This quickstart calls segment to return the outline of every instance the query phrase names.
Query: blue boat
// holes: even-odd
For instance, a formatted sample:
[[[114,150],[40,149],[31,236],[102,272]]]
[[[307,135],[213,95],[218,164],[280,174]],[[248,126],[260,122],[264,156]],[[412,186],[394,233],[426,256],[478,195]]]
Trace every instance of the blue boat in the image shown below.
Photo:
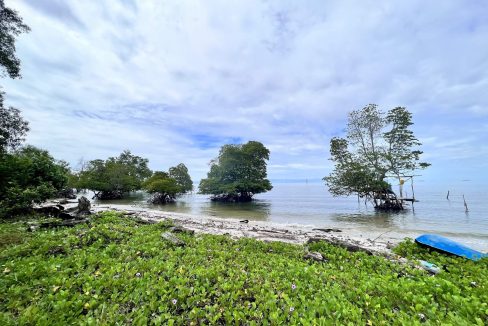
[[[475,261],[482,259],[480,258],[488,257],[488,254],[483,253],[470,248],[464,245],[454,241],[442,236],[433,234],[425,234],[416,238],[415,241],[421,245],[425,246],[444,252],[469,259]]]

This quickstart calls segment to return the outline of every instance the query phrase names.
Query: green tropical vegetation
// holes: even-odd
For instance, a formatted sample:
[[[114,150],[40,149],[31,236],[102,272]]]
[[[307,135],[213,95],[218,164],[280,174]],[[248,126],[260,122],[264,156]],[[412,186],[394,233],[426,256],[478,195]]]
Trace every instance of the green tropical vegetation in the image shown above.
[[[0,217],[11,217],[15,215],[28,212],[34,204],[39,204],[53,197],[67,185],[67,177],[63,168],[47,151],[36,148],[32,146],[25,146],[11,153],[0,154]]]
[[[78,184],[76,188],[88,189],[94,192],[95,198],[102,199],[119,199],[130,192],[142,189],[142,185],[145,179],[149,177],[152,173],[148,166],[148,160],[144,158],[131,154],[127,149],[117,157],[111,157],[105,160],[98,159],[90,161],[82,172],[80,172]]]
[[[153,175],[144,182],[143,187],[147,192],[153,195],[149,202],[156,204],[164,204],[175,200],[177,195],[181,193],[182,189],[175,179],[171,177],[168,173],[161,171],[155,171]]]
[[[30,29],[23,21],[16,11],[5,6],[4,0],[0,0],[0,76],[8,75],[11,78],[20,78],[20,61],[15,53],[16,47],[15,45],[16,37],[22,33],[28,32]]]
[[[272,243],[246,238],[235,240],[225,235],[196,235],[187,230],[170,236],[180,240],[176,243],[168,240],[168,233],[176,230],[169,219],[154,225],[114,212],[103,212],[89,217],[76,215],[64,224],[52,217],[31,215],[33,206],[56,196],[73,196],[73,188],[92,190],[98,199],[119,199],[131,192],[143,189],[152,195],[151,202],[160,204],[174,201],[178,195],[194,190],[187,166],[181,163],[165,172],[149,170],[148,159],[124,151],[119,156],[89,161],[79,172],[72,171],[67,162],[55,160],[46,150],[22,144],[30,127],[18,108],[4,106],[4,94],[0,89],[0,294],[0,325],[67,325],[71,324],[102,325],[200,325],[272,325],[299,324],[337,325],[394,325],[417,324],[488,325],[488,258],[475,262],[422,249],[408,239],[393,250],[411,262],[406,264],[397,259],[368,255],[363,252],[351,252],[324,242],[316,242],[303,246],[278,242]],[[350,113],[346,138],[332,138],[331,155],[336,168],[325,180],[334,195],[357,194],[373,201],[377,207],[392,205],[383,199],[392,191],[385,178],[390,174],[398,178],[409,172],[430,165],[420,161],[420,143],[409,128],[412,124],[412,115],[402,106],[383,113],[374,104]],[[245,144],[224,145],[210,167],[207,177],[199,183],[199,193],[212,195],[212,200],[240,202],[250,201],[254,195],[273,189],[267,175],[268,149],[260,142],[250,141]],[[15,37],[30,30],[19,15],[0,0],[0,77],[20,78],[20,62],[15,53]],[[433,276],[415,266],[419,258],[442,266],[442,272]],[[319,252],[327,259],[320,262],[303,259],[308,251]]]
[[[184,193],[191,192],[193,189],[193,182],[189,174],[188,169],[183,163],[181,163],[174,167],[171,167],[168,172],[169,177],[173,178],[176,182],[179,187],[180,187],[179,192],[180,193]]]
[[[477,262],[427,251],[410,241],[403,242],[395,251],[413,262],[422,259],[444,266],[442,272],[433,277],[424,271],[380,257],[346,250],[323,242],[312,243],[306,246],[281,243],[268,243],[246,238],[234,240],[227,236],[176,234],[186,245],[181,247],[164,240],[160,234],[169,230],[170,222],[147,225],[108,211],[90,220],[90,224],[44,231],[26,232],[26,221],[0,223],[1,269],[0,325],[34,324],[88,324],[179,325],[235,325],[239,324],[258,325],[338,325],[419,325],[423,322],[434,325],[486,325],[488,321],[488,294],[486,282],[488,278],[488,258]],[[327,259],[323,262],[304,260],[303,255],[306,250],[319,252]]]
[[[0,155],[4,154],[10,150],[13,150],[19,147],[24,140],[27,132],[29,131],[28,122],[23,119],[20,113],[20,110],[13,107],[9,107],[5,106],[4,101],[4,97],[5,93],[0,90]]]
[[[269,150],[262,143],[255,141],[250,141],[245,144],[233,145],[225,145],[221,147],[218,157],[211,162],[210,170],[207,175],[207,178],[201,180],[199,187],[199,192],[203,194],[209,194],[213,195],[212,200],[217,201],[221,201],[244,202],[252,200],[253,195],[271,190],[272,186],[270,182],[267,178],[267,162],[269,159]]]
[[[331,193],[336,196],[356,194],[360,197],[372,201],[377,209],[402,209],[403,207],[400,201],[396,200],[392,193],[391,186],[387,181],[387,177],[394,176],[400,181],[402,176],[417,169],[424,169],[431,164],[419,161],[422,153],[418,148],[421,144],[409,128],[413,125],[411,113],[405,107],[397,107],[385,113],[379,110],[376,104],[371,104],[361,109],[353,111],[349,114],[346,138],[335,137],[331,139],[330,146],[331,159],[335,164],[334,170],[324,179]]]

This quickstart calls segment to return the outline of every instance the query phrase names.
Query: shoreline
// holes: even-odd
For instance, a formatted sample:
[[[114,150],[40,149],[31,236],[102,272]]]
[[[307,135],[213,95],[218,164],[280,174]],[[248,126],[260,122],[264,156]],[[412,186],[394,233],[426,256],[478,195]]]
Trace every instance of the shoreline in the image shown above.
[[[129,217],[134,217],[150,223],[156,223],[165,220],[173,220],[177,225],[199,233],[218,235],[228,235],[235,239],[244,237],[257,239],[263,241],[278,241],[288,243],[305,245],[310,239],[317,240],[322,240],[347,247],[353,247],[371,254],[380,255],[388,255],[392,253],[390,249],[404,239],[381,237],[385,235],[378,231],[376,237],[364,237],[367,235],[348,229],[338,229],[334,227],[319,227],[295,224],[282,224],[265,221],[256,221],[250,220],[246,223],[242,223],[238,219],[207,216],[198,216],[190,214],[171,212],[138,207],[122,204],[92,204],[91,211],[95,212],[114,211],[120,212]]]
[[[314,238],[330,242],[336,242],[357,247],[371,253],[383,255],[391,255],[391,249],[406,238],[414,239],[422,234],[433,233],[445,236],[482,252],[486,252],[488,247],[484,242],[475,242],[463,237],[443,232],[413,231],[402,232],[394,229],[367,229],[359,227],[341,226],[336,224],[328,225],[307,225],[296,223],[283,223],[267,221],[251,220],[246,223],[240,223],[239,219],[232,217],[219,217],[207,215],[200,215],[161,210],[138,206],[131,204],[120,204],[91,202],[91,211],[95,213],[112,210],[124,213],[129,217],[134,217],[151,223],[166,220],[172,220],[178,225],[199,233],[222,235],[227,234],[234,238],[246,237],[258,239],[264,241],[278,241],[297,244],[306,244],[309,239]],[[77,200],[70,200],[63,206],[67,209],[77,207]],[[55,199],[42,204],[42,206],[59,204],[59,200]]]

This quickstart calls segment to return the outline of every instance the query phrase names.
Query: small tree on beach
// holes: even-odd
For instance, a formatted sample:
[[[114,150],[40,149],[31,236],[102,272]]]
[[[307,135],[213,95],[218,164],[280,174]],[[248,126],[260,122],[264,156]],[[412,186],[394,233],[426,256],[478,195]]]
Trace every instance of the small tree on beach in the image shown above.
[[[243,202],[252,200],[253,195],[271,190],[272,186],[270,182],[267,178],[267,162],[269,159],[269,150],[262,143],[255,141],[249,141],[248,143],[236,145],[224,145],[220,150],[219,156],[211,162],[209,171],[206,178],[201,180],[199,187],[199,192],[203,194],[209,194],[213,195],[212,200],[217,201],[224,201]]]
[[[349,115],[346,138],[335,137],[331,139],[330,146],[331,159],[335,164],[334,169],[330,175],[324,178],[330,192],[336,196],[356,194],[360,197],[364,197],[373,201],[376,208],[383,209],[403,209],[400,201],[396,200],[390,186],[386,180],[389,173],[400,179],[405,173],[428,167],[430,163],[420,162],[420,156],[423,152],[417,149],[421,144],[409,128],[413,123],[411,114],[405,107],[396,107],[386,113],[379,111],[377,105],[371,104],[362,109],[353,111]]]

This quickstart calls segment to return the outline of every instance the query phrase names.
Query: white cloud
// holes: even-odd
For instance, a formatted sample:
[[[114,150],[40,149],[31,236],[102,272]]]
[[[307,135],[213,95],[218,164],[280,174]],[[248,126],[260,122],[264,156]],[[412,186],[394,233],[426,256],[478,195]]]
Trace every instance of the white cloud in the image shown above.
[[[328,144],[330,137],[341,134],[346,122],[347,112],[370,103],[378,103],[384,109],[399,105],[408,107],[414,114],[416,134],[425,142],[424,150],[438,172],[449,168],[453,157],[462,162],[465,174],[474,173],[472,167],[481,165],[480,144],[488,142],[486,127],[488,71],[488,22],[484,16],[488,9],[484,2],[457,2],[427,3],[423,1],[328,1],[238,1],[87,1],[7,0],[7,6],[16,8],[32,28],[30,33],[21,37],[18,43],[18,54],[22,61],[23,80],[4,80],[8,103],[21,108],[33,127],[28,140],[73,163],[80,157],[101,158],[116,154],[126,148],[149,158],[154,169],[164,169],[180,162],[186,163],[196,180],[205,175],[208,161],[217,155],[219,146],[228,141],[258,139],[271,149],[269,172],[273,178],[320,178],[329,171]]]

